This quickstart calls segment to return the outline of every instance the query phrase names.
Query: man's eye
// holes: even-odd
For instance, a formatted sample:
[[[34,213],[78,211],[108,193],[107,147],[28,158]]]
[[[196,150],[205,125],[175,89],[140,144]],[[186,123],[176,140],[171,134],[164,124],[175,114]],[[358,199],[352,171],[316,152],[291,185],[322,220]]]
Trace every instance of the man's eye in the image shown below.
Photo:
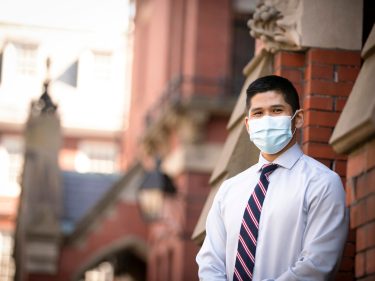
[[[273,110],[275,113],[281,113],[283,110],[279,108],[277,108]]]
[[[259,116],[263,113],[259,112],[255,112],[251,115],[255,116]]]

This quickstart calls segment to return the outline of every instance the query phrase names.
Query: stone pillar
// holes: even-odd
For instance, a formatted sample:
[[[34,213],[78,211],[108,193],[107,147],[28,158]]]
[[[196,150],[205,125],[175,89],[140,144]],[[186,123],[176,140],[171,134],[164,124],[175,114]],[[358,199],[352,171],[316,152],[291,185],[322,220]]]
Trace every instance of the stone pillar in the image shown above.
[[[48,85],[46,85],[46,91],[37,102],[32,103],[30,114],[25,129],[25,162],[22,177],[22,190],[20,208],[18,219],[16,242],[16,258],[20,264],[17,276],[24,276],[34,273],[55,273],[57,269],[57,263],[59,255],[60,227],[60,220],[62,208],[60,178],[60,170],[58,164],[58,155],[60,146],[61,138],[60,120],[56,112],[56,107],[52,102],[47,92]]]

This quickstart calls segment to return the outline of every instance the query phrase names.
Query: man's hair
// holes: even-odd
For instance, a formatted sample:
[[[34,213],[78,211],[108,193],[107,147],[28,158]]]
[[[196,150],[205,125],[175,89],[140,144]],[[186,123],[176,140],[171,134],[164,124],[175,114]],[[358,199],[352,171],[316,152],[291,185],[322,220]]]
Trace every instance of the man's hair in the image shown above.
[[[299,99],[298,94],[295,88],[291,82],[287,79],[279,76],[273,75],[268,75],[270,76],[265,76],[257,79],[250,84],[247,90],[246,105],[247,111],[249,111],[251,104],[251,98],[255,95],[259,93],[263,93],[269,91],[274,91],[279,92],[283,96],[285,101],[291,106],[293,113],[300,109]]]

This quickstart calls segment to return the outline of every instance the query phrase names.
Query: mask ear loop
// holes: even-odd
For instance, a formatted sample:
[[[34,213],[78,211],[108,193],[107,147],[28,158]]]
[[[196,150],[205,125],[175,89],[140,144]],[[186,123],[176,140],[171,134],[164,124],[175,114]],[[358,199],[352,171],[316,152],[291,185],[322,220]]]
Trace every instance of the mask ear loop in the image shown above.
[[[293,120],[297,113],[301,111],[301,109],[298,109],[298,111],[297,109],[291,118],[291,122]],[[294,131],[293,131],[292,135],[293,137],[295,133],[297,128],[295,127]]]

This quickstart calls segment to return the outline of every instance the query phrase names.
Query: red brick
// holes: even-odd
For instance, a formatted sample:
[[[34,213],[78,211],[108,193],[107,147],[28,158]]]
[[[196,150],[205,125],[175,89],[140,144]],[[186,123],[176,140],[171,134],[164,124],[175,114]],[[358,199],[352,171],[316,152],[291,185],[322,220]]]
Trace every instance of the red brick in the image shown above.
[[[353,274],[355,273],[351,272],[338,272],[335,278],[336,281],[352,281],[354,280],[354,276]],[[354,262],[352,261],[351,261],[352,263]]]
[[[375,273],[375,248],[373,248],[371,249],[366,251],[366,262],[365,260],[366,266],[366,272],[367,274],[371,274]]]
[[[334,160],[336,161],[334,161],[333,170],[336,172],[341,176],[345,176],[346,175],[347,161]]]
[[[347,98],[337,97],[336,98],[334,103],[334,107],[335,111],[339,112],[343,112],[342,111],[347,101]]]
[[[303,145],[303,149],[306,154],[310,156],[315,158],[330,159],[336,159],[334,158],[341,159],[345,159],[345,155],[339,155],[333,151],[332,147],[327,144],[318,143],[314,143],[310,142],[311,143],[306,143]]]
[[[300,83],[293,83],[294,86],[296,90],[299,95],[300,99],[301,99],[301,98],[304,94],[304,88],[302,84]],[[302,104],[301,101],[300,104]]]
[[[344,252],[343,251],[343,256],[351,257],[355,257],[354,256],[356,252],[355,244],[353,243],[349,243],[348,241],[345,245]]]
[[[305,86],[305,92],[307,95],[310,94],[328,95],[337,96],[343,96],[345,97],[349,96],[353,86],[353,82],[337,82],[321,80],[307,80]]]
[[[354,67],[346,66],[339,66],[337,67],[338,79],[340,81],[355,81],[358,75],[360,69],[358,66]]]
[[[351,205],[350,214],[350,222],[351,228],[356,228],[361,225],[363,225],[366,221],[366,204],[365,200],[361,200],[354,205]]]
[[[366,277],[362,279],[363,278],[357,280],[360,281],[375,281],[375,275],[371,275],[373,276],[366,276]]]
[[[366,243],[367,247],[374,247],[375,245],[375,222],[372,222],[366,225],[367,228],[366,235],[367,242],[366,240]]]
[[[368,221],[375,220],[375,193],[374,193],[370,196],[366,197],[366,221]]]
[[[353,153],[348,156],[347,171],[347,177],[349,178],[357,176],[364,172],[366,168],[366,160],[365,149],[361,149]]]
[[[355,198],[354,189],[349,187],[348,188],[348,183],[351,181],[347,181],[346,184],[346,206],[349,207],[355,202]]]
[[[359,252],[364,250],[364,248],[365,250],[367,245],[366,240],[367,240],[366,235],[367,229],[366,225],[364,225],[362,226],[357,228],[356,237],[356,251]]]
[[[372,170],[357,177],[356,188],[356,197],[359,199],[363,198],[371,193],[375,193],[375,169],[372,169]]]
[[[331,168],[332,161],[331,160],[323,159],[316,158],[316,160],[320,162],[326,166],[326,167]]]
[[[370,142],[366,143],[365,147],[366,151],[366,170],[369,170],[375,167],[375,138]]]
[[[333,80],[333,65],[321,65],[313,63],[308,64],[305,71],[305,80],[314,79],[322,79]]]
[[[338,112],[329,112],[317,111],[307,110],[305,116],[306,117],[305,124],[310,126],[312,125],[316,125],[326,127],[334,127],[336,124],[340,115]]]
[[[353,264],[353,258],[343,256],[341,262],[340,267],[340,271],[347,271],[352,270],[354,265]]]
[[[282,76],[290,80],[291,82],[296,83],[301,83],[303,80],[303,74],[302,70],[295,68],[289,68],[281,67],[277,69],[275,74]]]
[[[303,128],[303,143],[312,141],[328,143],[329,140],[332,134],[333,129],[328,127],[319,127],[309,126]]]
[[[347,242],[351,242],[355,243],[356,239],[356,231],[352,229],[349,229],[348,235]]]
[[[328,96],[315,96],[309,95],[305,97],[303,107],[305,109],[316,109],[327,110],[329,111],[333,109],[333,98]]]
[[[364,276],[365,272],[365,258],[366,258],[364,253],[358,253],[355,258],[355,275],[357,278],[363,276]]]
[[[346,192],[347,206],[350,206],[351,203],[354,203],[355,199],[354,194],[355,189],[354,180],[353,178],[348,178],[346,181],[345,190]]]
[[[305,55],[302,53],[283,51],[279,51],[275,56],[275,69],[282,67],[288,66],[289,67],[303,67],[305,63]]]
[[[346,65],[350,65],[359,66],[361,62],[360,52],[358,51],[331,50],[312,48],[307,53],[307,58],[309,62],[325,64]]]

